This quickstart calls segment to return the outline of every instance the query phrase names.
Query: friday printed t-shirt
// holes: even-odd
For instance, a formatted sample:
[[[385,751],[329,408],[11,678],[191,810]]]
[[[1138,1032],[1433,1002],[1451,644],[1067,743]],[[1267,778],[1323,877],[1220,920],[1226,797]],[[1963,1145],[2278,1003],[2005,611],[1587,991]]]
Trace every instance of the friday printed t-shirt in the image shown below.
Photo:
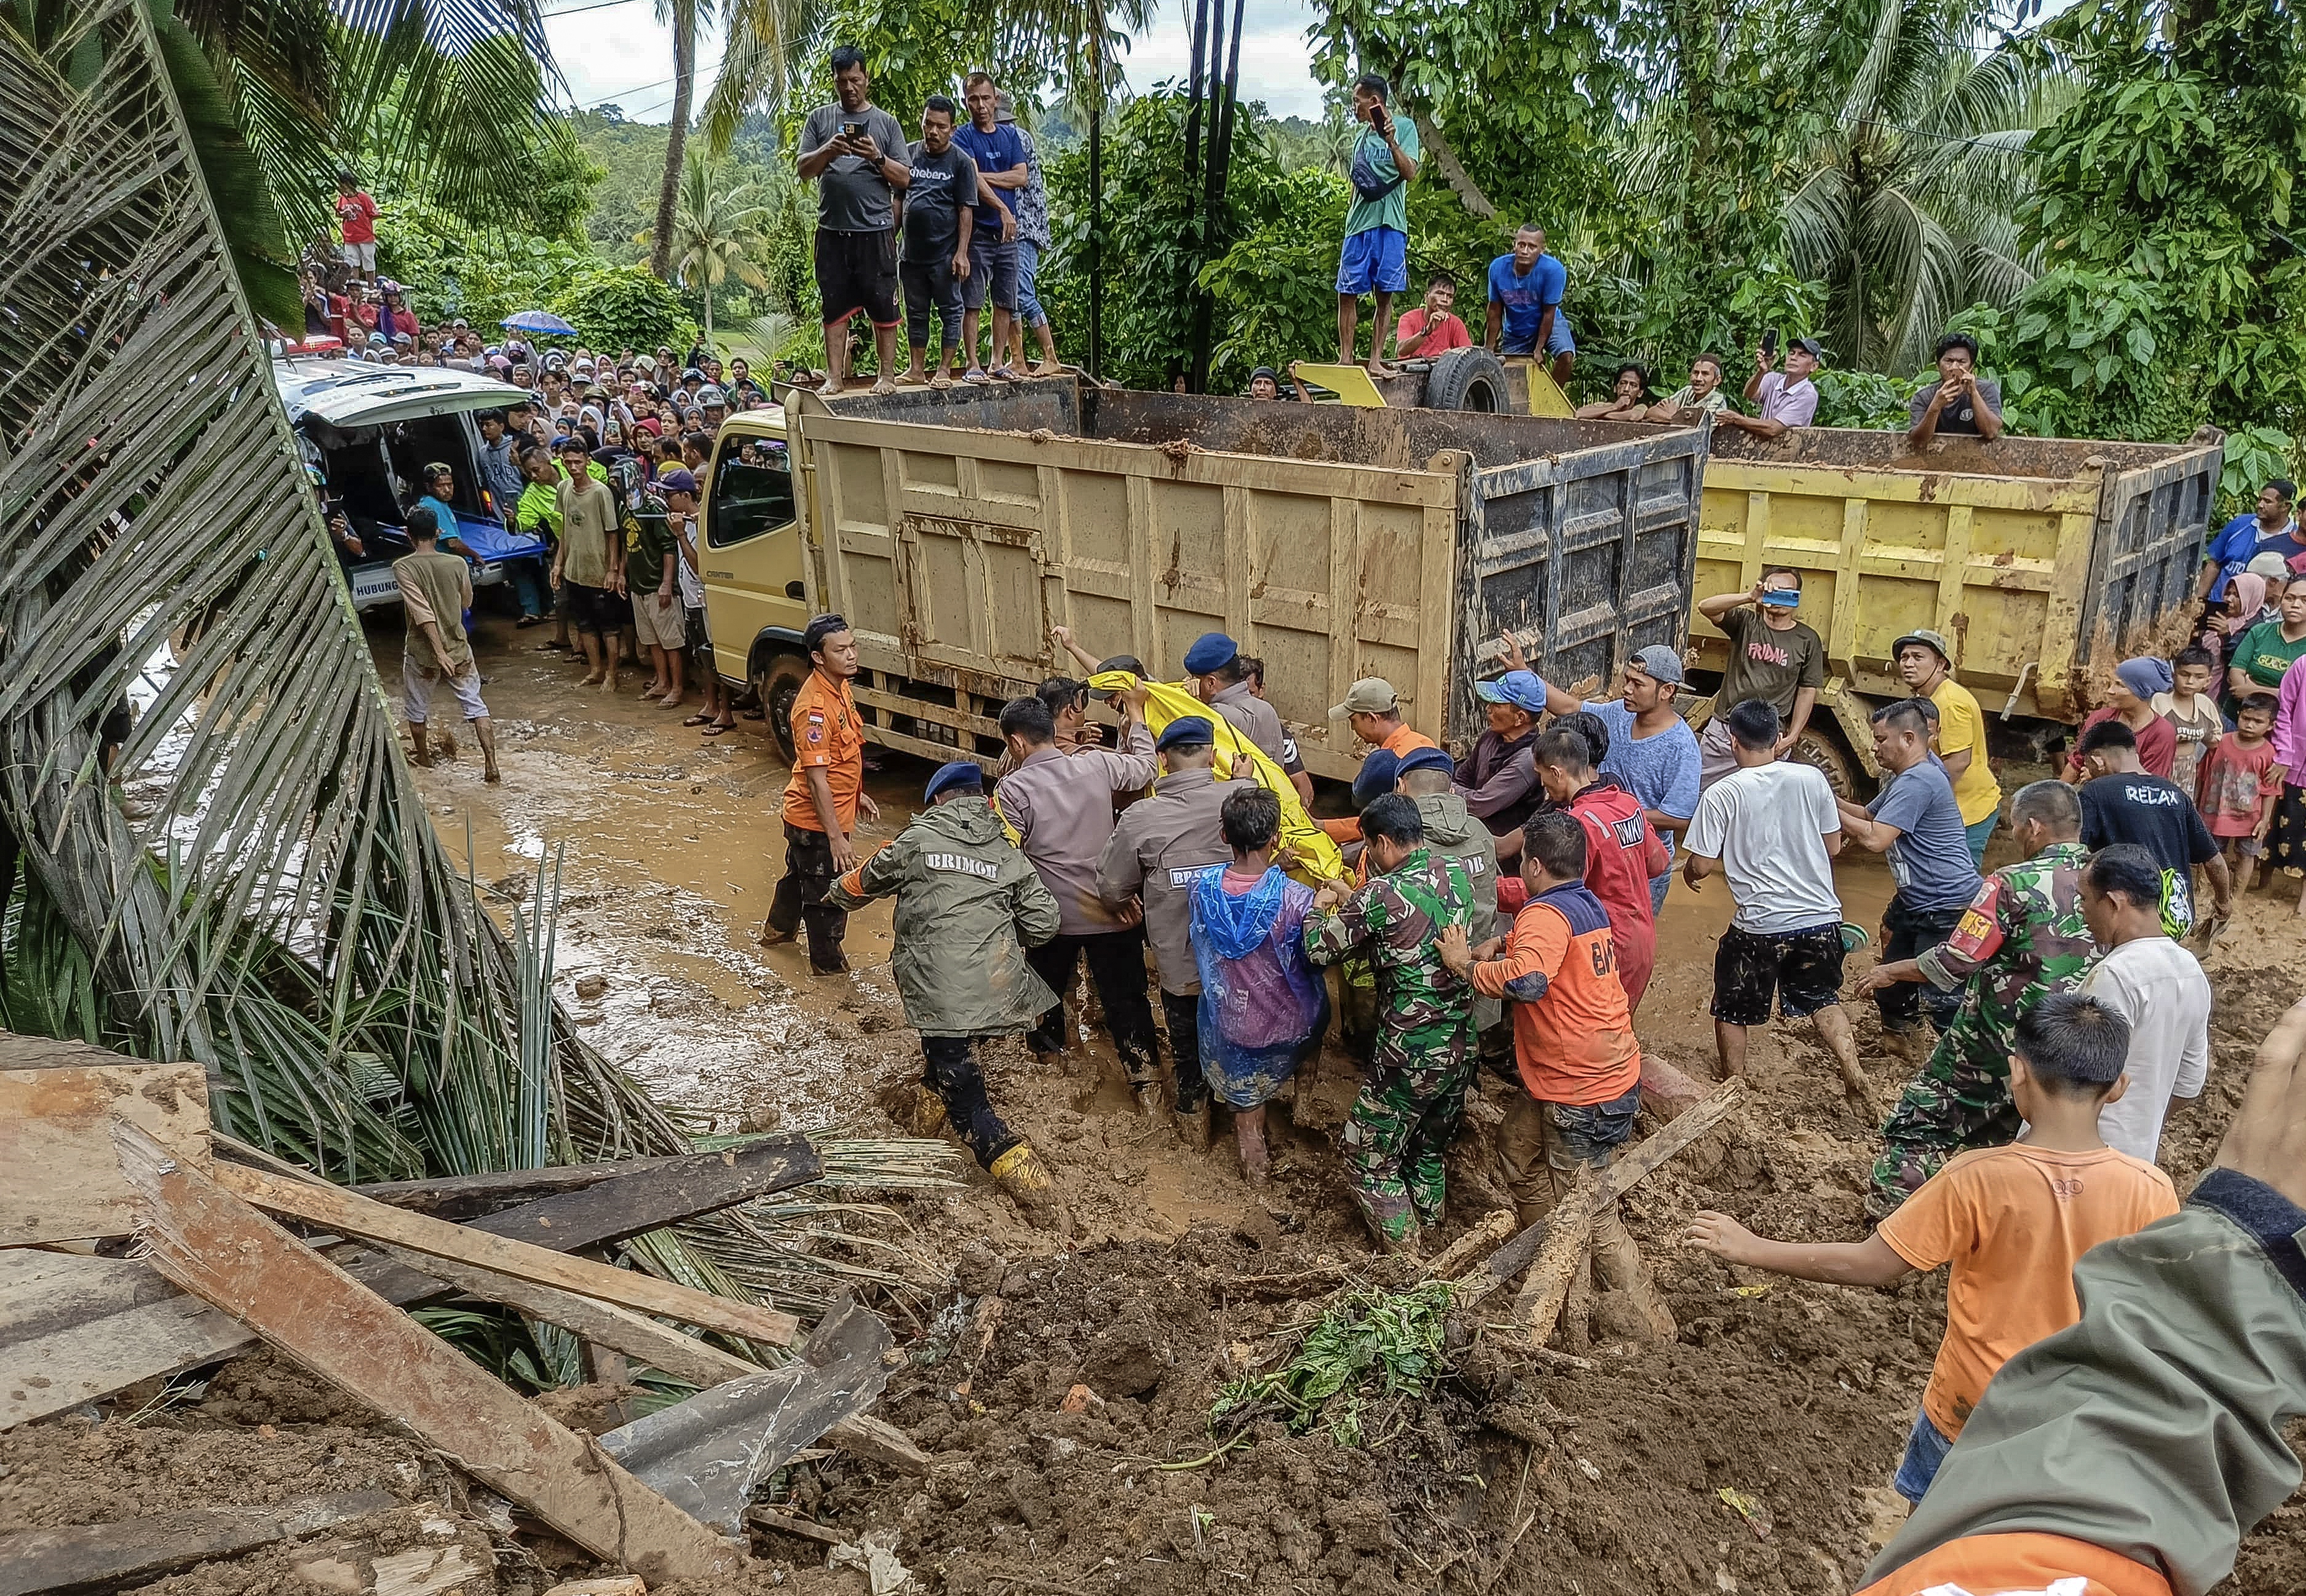
[[[1927,758],[1894,776],[1868,809],[1873,818],[1901,832],[1886,854],[1901,900],[1910,912],[1926,914],[1961,909],[1970,904],[1981,883],[1950,781],[1938,761]]]
[[[834,158],[819,178],[819,228],[834,232],[884,232],[894,227],[894,192],[877,164],[858,155],[845,153]],[[893,115],[869,105],[854,114],[846,113],[837,102],[812,110],[802,126],[799,148],[804,151],[820,149],[839,134],[846,122],[859,122],[884,157],[899,157],[907,147],[907,137]]]
[[[1488,300],[1501,305],[1503,344],[1525,346],[1534,339],[1546,309],[1559,305],[1566,290],[1567,272],[1565,264],[1549,253],[1542,255],[1527,274],[1517,272],[1515,256],[1508,252],[1491,260],[1488,274]]]
[[[964,207],[978,209],[978,168],[973,159],[955,144],[949,143],[942,153],[931,155],[918,141],[909,149],[911,180],[904,196],[901,260],[918,265],[935,265],[952,257],[960,243],[959,211]]]
[[[812,670],[797,694],[791,711],[791,728],[796,756],[783,801],[782,818],[789,825],[821,833],[824,831],[807,772],[821,768],[825,773],[833,801],[836,820],[843,833],[854,834],[863,771],[863,735],[849,682],[830,680],[821,670]]]
[[[1719,714],[1750,698],[1770,703],[1783,721],[1789,721],[1799,687],[1823,688],[1826,682],[1825,651],[1822,637],[1806,623],[1797,621],[1789,629],[1772,629],[1754,608],[1731,609],[1718,624],[1730,640],[1730,658],[1714,704]]]
[[[1353,149],[1350,175],[1356,192],[1347,212],[1344,230],[1346,237],[1380,226],[1406,234],[1405,183],[1400,181],[1401,175],[1384,138],[1362,124]],[[1392,117],[1394,139],[1409,159],[1419,160],[1422,152],[1415,127],[1405,116],[1396,115]],[[1362,198],[1362,189],[1389,184],[1388,191],[1375,200]]]
[[[2179,1209],[2172,1182],[2157,1167],[2109,1148],[2078,1153],[2046,1151],[2022,1142],[1963,1153],[1947,1164],[1877,1228],[1875,1234],[1911,1267],[1923,1272],[1950,1262],[1946,1329],[1921,1404],[1941,1433],[1957,1438],[1994,1373],[2015,1353],[2080,1319],[2071,1269],[2081,1255],[2101,1242],[2131,1234]]]

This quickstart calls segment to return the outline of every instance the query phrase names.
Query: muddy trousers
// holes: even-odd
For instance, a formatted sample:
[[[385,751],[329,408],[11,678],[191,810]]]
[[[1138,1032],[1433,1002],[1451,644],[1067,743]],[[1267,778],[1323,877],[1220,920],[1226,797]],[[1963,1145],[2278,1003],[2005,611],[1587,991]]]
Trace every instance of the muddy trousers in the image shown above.
[[[1882,962],[1888,963],[1911,960],[1921,952],[1946,943],[1961,918],[1967,906],[1924,913],[1909,909],[1901,892],[1892,899],[1883,916]],[[1873,994],[1883,1030],[1908,1033],[1917,1030],[1918,1016],[1926,1013],[1941,1033],[1950,1028],[1961,1003],[1961,991],[1942,992],[1931,983],[1896,982]]]
[[[837,875],[827,836],[824,832],[797,826],[788,822],[784,825],[787,855],[785,873],[778,881],[766,922],[771,929],[787,936],[806,926],[811,968],[820,973],[837,973],[846,968],[841,945],[849,914],[825,902],[825,897]]]
[[[1444,1213],[1446,1192],[1445,1155],[1461,1118],[1474,1065],[1472,1047],[1462,1045],[1452,1050],[1439,1050],[1431,1065],[1405,1068],[1380,1063],[1354,1104],[1340,1137],[1348,1188],[1373,1231],[1387,1243],[1402,1242],[1422,1227],[1439,1225]]]
[[[1507,1095],[1496,1138],[1502,1180],[1516,1203],[1517,1224],[1525,1229],[1549,1215],[1572,1191],[1581,1165],[1603,1172],[1629,1135],[1639,1102],[1639,1088],[1617,1100],[1595,1105],[1572,1105],[1539,1101],[1522,1089]],[[1592,1221],[1591,1264],[1610,1289],[1638,1292],[1647,1287],[1637,1248],[1626,1228],[1618,1200],[1599,1204]]]
[[[1959,1032],[1942,1037],[1922,1071],[1908,1083],[1883,1126],[1883,1150],[1874,1165],[1866,1207],[1874,1219],[1884,1219],[1949,1160],[1966,1150],[2006,1145],[2015,1140],[2023,1122],[2011,1097],[2005,1060],[1996,1060],[1997,1068],[1986,1069],[1955,1046]]]
[[[1132,1087],[1158,1083],[1157,1036],[1149,997],[1142,926],[1108,933],[1058,935],[1045,944],[1025,950],[1028,962],[1060,1001],[1042,1016],[1027,1040],[1035,1052],[1045,1054],[1063,1051],[1068,1041],[1063,1002],[1079,964],[1085,960],[1124,1074]]]
[[[1010,1130],[993,1110],[975,1050],[981,1038],[963,1036],[924,1036],[922,1041],[926,1057],[925,1083],[945,1105],[948,1124],[969,1147],[980,1166],[989,1169],[996,1159],[1024,1139]]]
[[[1175,1111],[1182,1114],[1193,1114],[1210,1100],[1210,1090],[1201,1062],[1198,1011],[1200,1000],[1199,994],[1182,995],[1162,991],[1161,997],[1164,1019],[1171,1050]]]

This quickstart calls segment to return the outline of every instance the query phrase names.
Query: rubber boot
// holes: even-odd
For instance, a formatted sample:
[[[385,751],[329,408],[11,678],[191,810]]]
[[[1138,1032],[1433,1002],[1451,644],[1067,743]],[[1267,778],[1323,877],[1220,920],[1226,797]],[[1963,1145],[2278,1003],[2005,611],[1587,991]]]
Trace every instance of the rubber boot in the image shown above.
[[[418,767],[431,768],[433,761],[427,746],[425,728],[422,723],[411,722],[410,729],[412,742],[412,763]]]
[[[1012,1199],[1029,1221],[1043,1228],[1069,1229],[1055,1176],[1029,1142],[1021,1141],[994,1160],[988,1172],[997,1185]]]
[[[943,1099],[931,1088],[918,1080],[898,1080],[884,1085],[879,1095],[880,1104],[896,1125],[909,1136],[928,1139],[941,1135],[947,1127],[947,1112]]]
[[[1210,1103],[1205,1101],[1195,1110],[1178,1109],[1174,1115],[1179,1136],[1187,1148],[1195,1152],[1205,1153],[1210,1148],[1212,1138],[1212,1111]]]
[[[491,724],[488,717],[480,717],[470,722],[484,757],[484,781],[491,784],[500,784],[502,780],[501,772],[499,764]]]
[[[1146,1118],[1158,1122],[1168,1114],[1162,1085],[1157,1080],[1149,1080],[1135,1085],[1133,1091],[1139,1108]]]

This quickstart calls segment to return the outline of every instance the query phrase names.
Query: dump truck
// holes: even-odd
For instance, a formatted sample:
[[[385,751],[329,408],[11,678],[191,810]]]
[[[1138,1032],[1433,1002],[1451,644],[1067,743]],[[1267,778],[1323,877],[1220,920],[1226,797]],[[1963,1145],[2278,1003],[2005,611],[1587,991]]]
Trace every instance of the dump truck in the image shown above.
[[[1908,693],[1889,654],[1895,638],[1921,627],[1940,631],[1955,647],[1954,675],[2005,730],[1995,740],[2029,742],[2036,759],[2097,703],[2114,663],[2132,653],[2181,647],[2223,467],[2222,434],[2206,427],[2185,445],[2025,438],[1943,439],[1920,455],[1897,432],[1799,428],[1770,441],[1725,431],[1714,436],[1705,474],[1693,599],[1750,588],[1765,569],[1789,566],[1803,574],[1804,618],[1825,639],[1831,675],[1800,753],[1848,796],[1876,775],[1866,718],[1875,706]],[[1693,609],[1689,627],[1695,668],[1718,673],[1727,664],[1725,637]]]
[[[723,678],[754,687],[781,741],[790,737],[788,709],[809,667],[800,644],[808,616],[830,609],[848,619],[860,648],[855,697],[873,742],[932,758],[998,759],[1000,707],[1050,675],[1073,672],[1049,635],[1061,623],[1099,655],[1133,653],[1170,680],[1195,636],[1220,629],[1267,662],[1267,691],[1311,773],[1349,781],[1363,749],[1329,711],[1356,678],[1379,675],[1396,687],[1407,721],[1440,742],[1469,743],[1483,725],[1472,682],[1497,663],[1496,642],[1510,627],[1541,671],[1557,682],[1610,679],[1644,645],[1685,645],[1707,428],[1627,428],[1511,414],[1321,405],[1112,390],[1068,378],[822,400],[809,394],[729,418],[709,464],[701,553],[715,663]]]

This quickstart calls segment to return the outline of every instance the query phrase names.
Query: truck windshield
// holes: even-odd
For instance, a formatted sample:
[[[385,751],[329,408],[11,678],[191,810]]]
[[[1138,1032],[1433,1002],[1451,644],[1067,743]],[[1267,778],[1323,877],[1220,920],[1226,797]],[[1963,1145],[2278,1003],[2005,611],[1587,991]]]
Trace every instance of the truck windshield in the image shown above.
[[[708,546],[719,548],[737,544],[794,522],[795,500],[786,447],[781,440],[759,440],[753,460],[744,459],[736,448],[725,448],[715,462],[707,501],[706,538]]]

